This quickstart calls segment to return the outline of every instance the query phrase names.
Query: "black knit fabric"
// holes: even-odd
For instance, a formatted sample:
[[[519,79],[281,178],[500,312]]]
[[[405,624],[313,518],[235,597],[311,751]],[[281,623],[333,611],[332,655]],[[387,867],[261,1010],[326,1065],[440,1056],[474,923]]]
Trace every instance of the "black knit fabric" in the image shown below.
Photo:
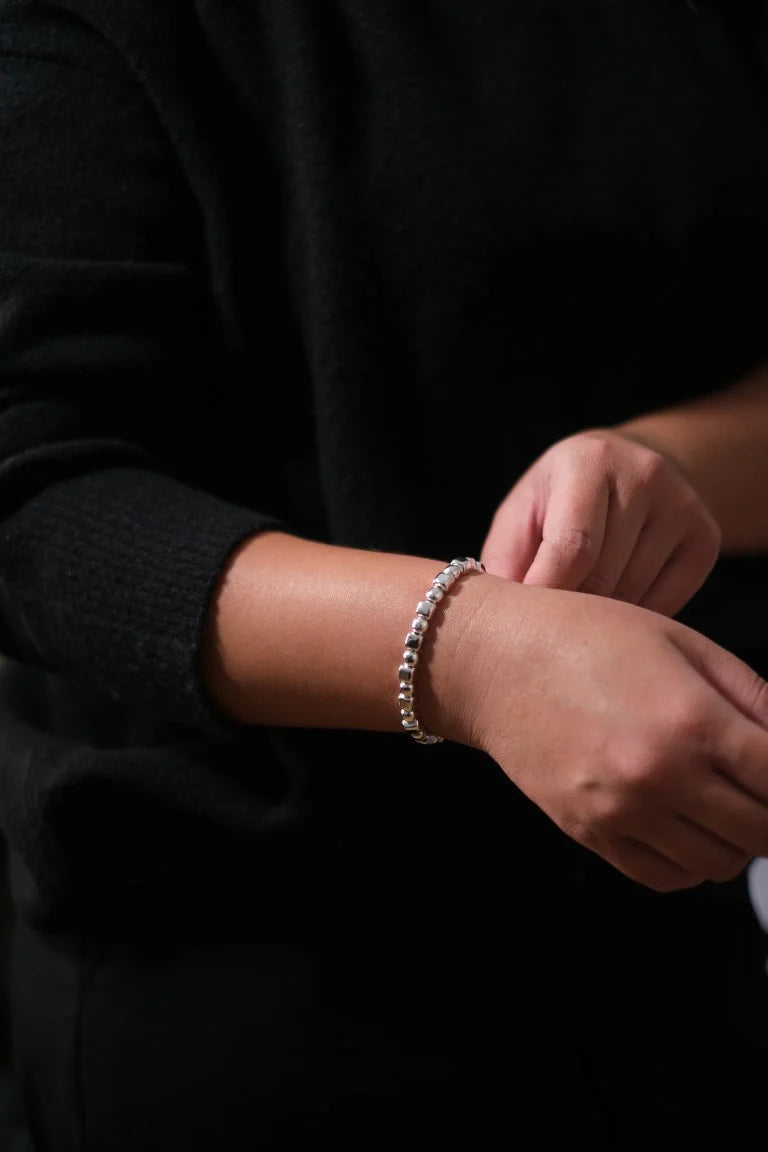
[[[340,544],[437,556],[478,551],[496,505],[526,465],[559,436],[722,386],[766,355],[765,307],[748,271],[763,266],[768,236],[765,4],[455,0],[440,3],[282,0],[74,0],[64,3],[0,2],[0,632],[7,661],[0,689],[0,812],[37,910],[84,902],[229,851],[341,851],[366,845],[437,844],[449,828],[466,845],[506,843],[511,820],[520,838],[558,839],[493,768],[465,749],[439,749],[440,767],[398,738],[327,733],[245,732],[214,717],[200,690],[201,625],[218,575],[239,541],[271,524]],[[722,592],[695,621],[722,640],[758,641],[765,635],[764,570],[753,560],[720,576]]]

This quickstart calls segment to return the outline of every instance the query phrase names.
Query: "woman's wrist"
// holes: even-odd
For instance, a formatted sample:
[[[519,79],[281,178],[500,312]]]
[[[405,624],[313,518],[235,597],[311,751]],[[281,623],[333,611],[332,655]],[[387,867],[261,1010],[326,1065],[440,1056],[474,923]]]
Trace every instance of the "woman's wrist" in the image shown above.
[[[212,702],[226,715],[241,722],[277,726],[358,728],[388,731],[402,730],[398,702],[398,672],[405,634],[427,587],[446,561],[341,548],[272,532],[248,540],[230,561],[211,604],[203,654],[203,679]],[[420,654],[415,683],[419,717],[429,732],[465,743],[474,743],[474,701],[481,688],[483,666],[488,662],[494,629],[488,618],[494,589],[509,582],[475,572],[465,575],[442,600]]]
[[[504,615],[514,615],[519,606],[509,602],[514,588],[522,591],[522,586],[477,571],[468,573],[458,581],[440,603],[423,645],[415,678],[417,713],[427,731],[452,741],[482,748],[485,742],[478,718],[485,685],[495,665],[495,651],[498,638],[511,622],[502,620]]]

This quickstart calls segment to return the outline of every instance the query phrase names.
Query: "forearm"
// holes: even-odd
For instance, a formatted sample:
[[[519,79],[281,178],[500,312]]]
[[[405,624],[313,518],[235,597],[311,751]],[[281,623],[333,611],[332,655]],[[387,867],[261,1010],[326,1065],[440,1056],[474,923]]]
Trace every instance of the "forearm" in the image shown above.
[[[729,553],[746,553],[768,550],[768,367],[763,367],[732,387],[682,406],[648,413],[617,426],[615,430],[627,434],[664,453],[678,465],[712,512],[722,531],[722,551]]]
[[[351,728],[396,731],[401,726],[397,705],[397,672],[405,638],[417,605],[446,559],[429,559],[335,547],[271,531],[252,538],[233,556],[210,610],[203,676],[212,699],[225,714],[247,723],[283,726]],[[466,743],[471,724],[469,691],[462,690],[481,674],[473,665],[482,646],[482,629],[489,626],[482,609],[490,591],[507,582],[474,572],[463,576],[441,602],[423,644],[416,675],[417,712],[428,731]],[[515,596],[512,584],[505,595]]]

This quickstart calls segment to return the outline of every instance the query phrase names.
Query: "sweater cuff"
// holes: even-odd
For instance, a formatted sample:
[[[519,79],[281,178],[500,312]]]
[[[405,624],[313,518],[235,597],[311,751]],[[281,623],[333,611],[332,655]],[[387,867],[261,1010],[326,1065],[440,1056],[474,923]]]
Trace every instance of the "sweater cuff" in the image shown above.
[[[12,653],[73,677],[110,696],[151,711],[160,718],[221,732],[233,726],[207,700],[202,683],[202,647],[207,613],[214,591],[231,555],[245,539],[268,528],[281,528],[275,517],[226,502],[162,474],[135,468],[111,468],[51,484],[21,507],[2,527],[3,632],[10,636]]]

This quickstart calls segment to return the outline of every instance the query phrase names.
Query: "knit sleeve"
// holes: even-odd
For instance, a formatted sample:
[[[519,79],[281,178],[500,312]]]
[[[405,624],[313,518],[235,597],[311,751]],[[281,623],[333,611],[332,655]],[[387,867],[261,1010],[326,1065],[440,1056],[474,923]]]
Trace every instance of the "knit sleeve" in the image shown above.
[[[208,602],[227,559],[242,540],[275,522],[268,514],[223,499],[199,480],[212,394],[211,327],[200,224],[175,154],[139,82],[113,49],[94,32],[52,7],[10,0],[0,6],[0,647],[6,655],[65,675],[184,723],[215,723],[200,684],[200,646]]]

